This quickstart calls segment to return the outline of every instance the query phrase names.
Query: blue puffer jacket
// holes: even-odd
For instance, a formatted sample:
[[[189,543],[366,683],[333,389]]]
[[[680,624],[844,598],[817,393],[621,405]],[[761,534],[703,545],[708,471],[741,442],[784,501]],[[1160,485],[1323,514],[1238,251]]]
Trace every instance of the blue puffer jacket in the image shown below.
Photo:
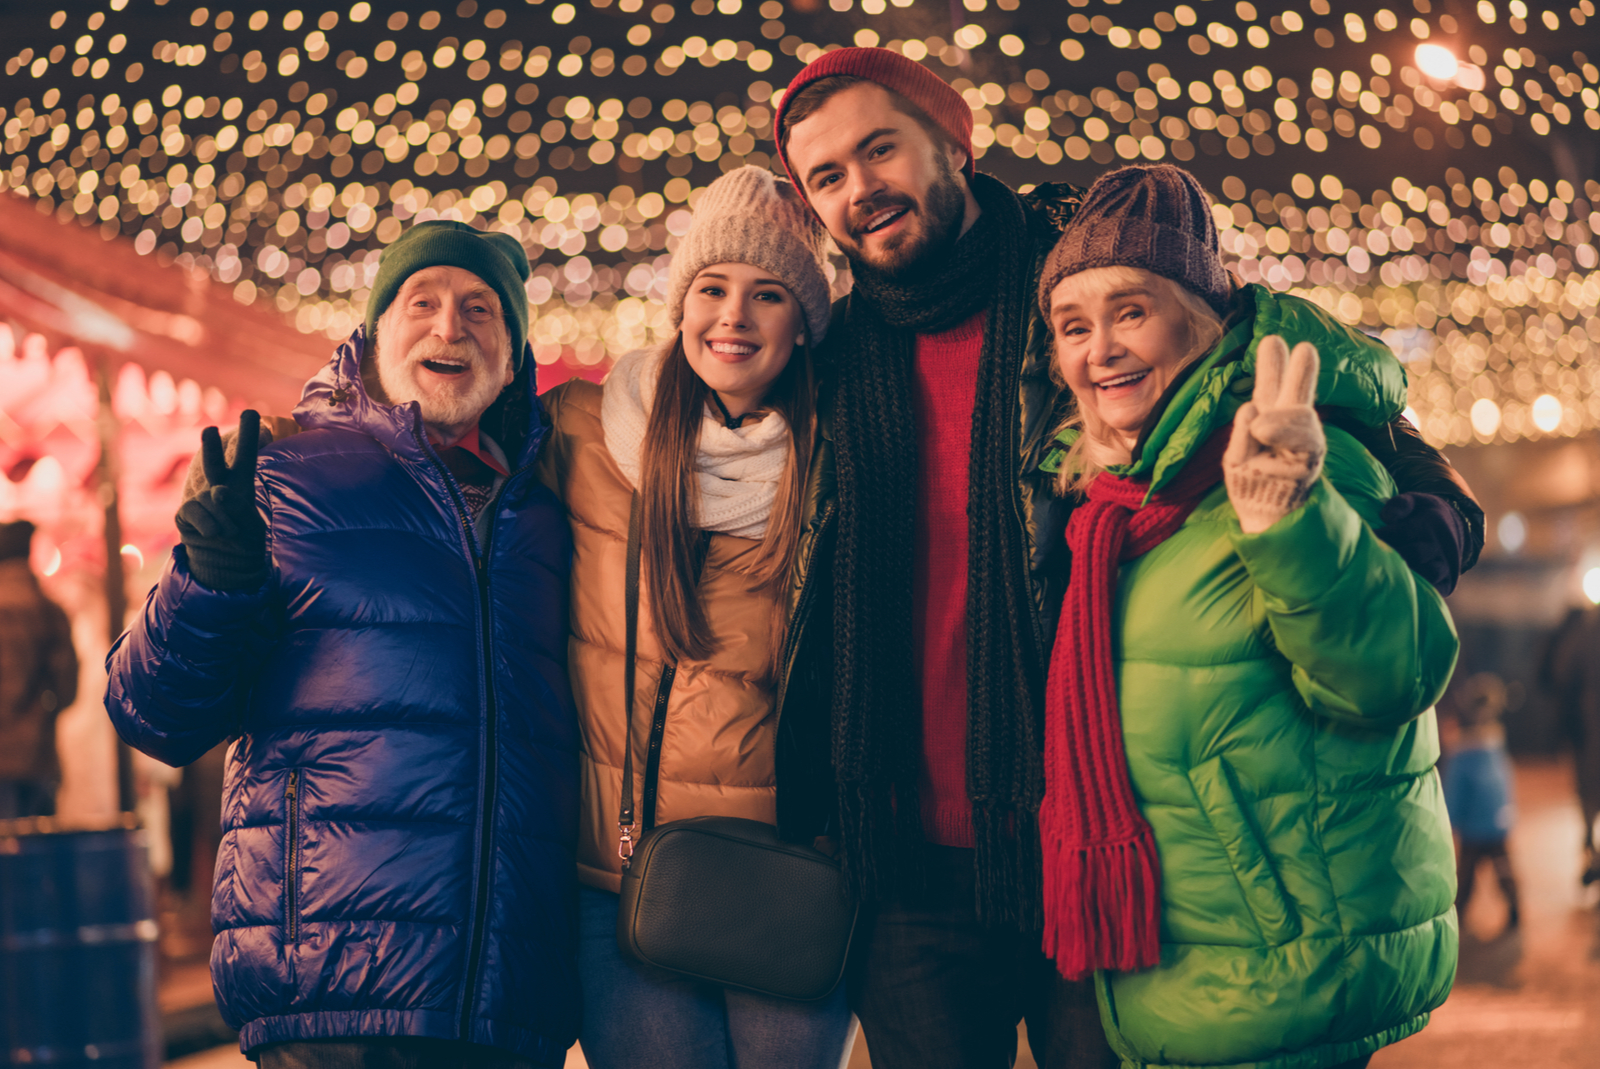
[[[467,1039],[557,1067],[578,1033],[574,860],[578,802],[576,722],[565,666],[570,533],[563,509],[531,469],[546,430],[531,388],[531,362],[482,423],[513,459],[481,554],[467,531],[458,488],[427,442],[416,406],[390,407],[367,398],[358,375],[363,333],[358,330],[306,389],[294,416],[304,432],[274,443],[259,456],[256,499],[267,524],[271,577],[259,592],[219,594],[193,581],[179,546],[137,620],[110,653],[107,707],[127,743],[171,765],[185,765],[231,734],[241,735],[228,760],[214,893],[212,970],[218,1002],[246,1051],[268,1042],[365,1036]],[[514,401],[526,440],[491,429]]]

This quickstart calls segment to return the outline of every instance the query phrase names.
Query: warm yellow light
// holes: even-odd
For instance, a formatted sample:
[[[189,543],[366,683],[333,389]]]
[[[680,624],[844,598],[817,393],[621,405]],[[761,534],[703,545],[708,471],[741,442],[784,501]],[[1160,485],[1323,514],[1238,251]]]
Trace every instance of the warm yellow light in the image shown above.
[[[1460,67],[1459,61],[1449,49],[1438,44],[1424,43],[1416,47],[1415,56],[1418,68],[1427,76],[1443,81],[1448,81],[1454,79]]]
[[[1470,422],[1475,432],[1482,437],[1487,438],[1493,436],[1500,426],[1501,414],[1499,407],[1489,398],[1481,398],[1472,405],[1469,414]]]
[[[1563,413],[1562,405],[1559,399],[1549,394],[1543,394],[1536,399],[1532,407],[1532,418],[1535,425],[1540,431],[1547,433],[1554,431],[1559,427]]]

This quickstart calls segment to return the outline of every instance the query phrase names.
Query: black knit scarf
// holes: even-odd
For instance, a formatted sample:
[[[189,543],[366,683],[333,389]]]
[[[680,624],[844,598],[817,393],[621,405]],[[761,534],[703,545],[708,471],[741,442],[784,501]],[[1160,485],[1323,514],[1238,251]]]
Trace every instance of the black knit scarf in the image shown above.
[[[967,783],[976,834],[977,909],[984,921],[1037,931],[1040,921],[1040,867],[1037,813],[1043,791],[1041,721],[1045,652],[1035,624],[1018,490],[1018,384],[1032,303],[1032,268],[1054,238],[1049,228],[1035,224],[1018,196],[997,180],[979,174],[971,184],[982,211],[974,225],[926,269],[889,279],[859,266],[842,337],[829,339],[837,358],[835,434],[839,511],[834,603],[833,753],[839,793],[843,858],[853,889],[869,902],[914,889],[919,882],[922,835],[919,801],[921,705],[912,635],[916,446],[912,370],[916,334],[943,332],[984,311],[986,317],[970,443],[967,633],[968,732]]]

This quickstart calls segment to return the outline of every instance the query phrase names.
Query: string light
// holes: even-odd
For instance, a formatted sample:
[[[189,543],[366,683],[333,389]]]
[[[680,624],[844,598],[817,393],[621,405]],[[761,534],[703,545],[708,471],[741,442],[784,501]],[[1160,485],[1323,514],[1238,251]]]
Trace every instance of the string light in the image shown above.
[[[446,10],[238,11],[38,13],[35,28],[0,46],[0,181],[42,210],[133,241],[139,251],[207,274],[243,303],[271,302],[303,329],[340,338],[359,322],[382,248],[417,220],[447,218],[516,235],[533,258],[531,339],[540,362],[591,366],[666,336],[665,272],[701,190],[720,173],[741,165],[772,166],[772,118],[782,86],[802,64],[841,44],[878,44],[922,63],[949,80],[972,108],[979,165],[1019,183],[1086,179],[1115,164],[1163,159],[1196,168],[1213,183],[1224,254],[1240,278],[1305,297],[1394,346],[1410,374],[1410,408],[1429,440],[1451,444],[1575,433],[1600,426],[1600,341],[1599,184],[1538,172],[1519,143],[1592,138],[1600,128],[1600,70],[1569,41],[1596,16],[1592,0],[1541,14],[1487,2],[1449,11],[1425,0],[1361,15],[1330,3],[1143,6],[1107,0],[965,0],[961,7],[909,0],[686,0],[537,1],[501,8],[465,0]],[[1384,183],[1373,178],[1404,160],[1419,170]]]
[[[1426,43],[1418,46],[1415,53],[1418,68],[1426,75],[1437,80],[1447,82],[1455,78],[1460,68],[1460,62],[1450,50],[1437,44]]]

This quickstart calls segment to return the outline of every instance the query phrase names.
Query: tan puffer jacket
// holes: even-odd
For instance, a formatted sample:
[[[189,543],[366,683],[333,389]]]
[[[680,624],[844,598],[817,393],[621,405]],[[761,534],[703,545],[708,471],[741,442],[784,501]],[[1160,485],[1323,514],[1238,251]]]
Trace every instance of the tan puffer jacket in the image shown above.
[[[625,563],[632,487],[607,449],[600,416],[602,388],[576,379],[541,396],[554,430],[540,457],[541,477],[567,504],[574,537],[569,668],[580,721],[582,806],[578,853],[579,879],[587,885],[618,892],[621,878],[617,827],[624,743]],[[760,542],[716,533],[711,538],[699,588],[713,632],[715,652],[709,661],[680,663],[670,689],[662,737],[655,824],[710,814],[775,822],[774,743],[777,723],[771,672],[773,595],[761,589],[755,577]],[[643,791],[653,709],[665,662],[654,632],[645,582],[641,582],[633,735],[635,796]],[[638,819],[649,819],[641,805]]]

